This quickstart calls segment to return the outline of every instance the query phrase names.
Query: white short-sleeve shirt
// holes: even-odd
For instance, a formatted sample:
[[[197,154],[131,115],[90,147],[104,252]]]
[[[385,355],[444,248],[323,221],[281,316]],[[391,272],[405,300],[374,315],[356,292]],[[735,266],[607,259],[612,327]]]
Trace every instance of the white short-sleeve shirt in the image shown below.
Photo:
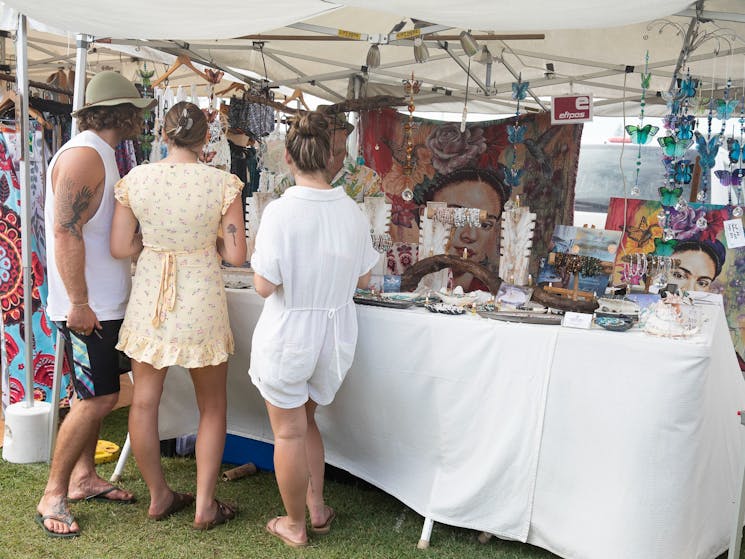
[[[288,409],[301,406],[310,398],[322,406],[331,402],[352,362],[357,336],[356,312],[352,300],[358,279],[373,268],[380,256],[372,247],[369,224],[355,202],[341,189],[321,190],[300,185],[288,189],[281,198],[270,203],[263,213],[250,263],[255,272],[279,287],[266,301],[253,335],[249,375],[264,398],[275,406]]]

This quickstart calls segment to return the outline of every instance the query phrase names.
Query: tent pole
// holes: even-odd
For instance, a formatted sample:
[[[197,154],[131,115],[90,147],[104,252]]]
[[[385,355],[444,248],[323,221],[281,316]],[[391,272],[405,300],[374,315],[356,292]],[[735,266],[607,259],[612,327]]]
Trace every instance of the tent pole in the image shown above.
[[[89,46],[93,40],[92,36],[84,34],[77,34],[76,39],[77,47],[75,77],[73,99],[73,111],[80,109],[84,104],[86,80],[86,73],[87,53]],[[72,120],[71,138],[78,134],[78,130],[77,119]]]
[[[17,92],[20,103],[16,103],[16,122],[19,139],[20,158],[19,165],[19,179],[21,194],[21,230],[23,282],[24,340],[24,363],[26,376],[25,397],[27,407],[34,407],[34,382],[33,357],[34,341],[32,323],[33,304],[32,291],[31,242],[31,197],[29,175],[29,160],[30,154],[28,138],[29,133],[28,76],[28,63],[27,48],[28,32],[26,16],[21,14],[18,18],[18,26],[16,38],[16,58]]]

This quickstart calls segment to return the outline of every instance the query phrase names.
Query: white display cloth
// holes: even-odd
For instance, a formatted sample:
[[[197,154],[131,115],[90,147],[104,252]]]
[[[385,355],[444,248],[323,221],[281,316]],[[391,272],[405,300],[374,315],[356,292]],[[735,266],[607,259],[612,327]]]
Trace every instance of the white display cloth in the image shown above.
[[[702,307],[709,320],[701,334],[691,341],[654,338],[640,332],[619,333],[506,323],[471,317],[436,316],[423,311],[357,307],[360,332],[356,360],[333,404],[317,412],[328,462],[378,486],[418,512],[439,522],[491,532],[500,536],[533,543],[572,559],[714,558],[726,548],[741,465],[738,410],[745,401],[745,384],[737,366],[721,307]],[[263,441],[273,440],[264,404],[247,375],[251,334],[264,302],[252,291],[228,290],[228,302],[237,351],[230,362],[228,384],[228,432]],[[162,439],[196,431],[196,405],[188,375],[178,370],[169,373],[160,412]]]

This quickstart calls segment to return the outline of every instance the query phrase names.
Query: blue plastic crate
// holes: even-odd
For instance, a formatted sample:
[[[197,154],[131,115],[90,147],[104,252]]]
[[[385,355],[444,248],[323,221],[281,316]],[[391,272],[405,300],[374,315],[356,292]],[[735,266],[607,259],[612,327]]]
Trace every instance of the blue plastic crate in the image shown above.
[[[251,462],[259,469],[267,471],[274,471],[273,457],[274,445],[272,444],[243,437],[227,433],[225,447],[222,460],[225,463],[242,465]]]

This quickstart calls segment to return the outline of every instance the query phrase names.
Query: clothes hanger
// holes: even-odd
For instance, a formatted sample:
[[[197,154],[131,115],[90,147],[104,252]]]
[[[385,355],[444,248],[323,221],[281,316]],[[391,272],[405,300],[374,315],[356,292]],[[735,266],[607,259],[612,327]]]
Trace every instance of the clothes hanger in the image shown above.
[[[12,107],[16,106],[19,100],[17,92],[11,89],[7,90],[3,98],[0,102],[0,115]],[[44,119],[43,115],[38,111],[29,106],[29,116],[33,118],[46,129],[52,129],[52,125]]]
[[[244,84],[238,82],[234,82],[223,90],[216,93],[219,96],[223,96],[231,91],[244,92],[247,90]]]
[[[182,66],[185,66],[207,81],[211,81],[207,74],[197,69],[193,64],[188,56],[184,55],[179,55],[173,65],[163,74],[156,79],[150,82],[154,88],[163,82],[175,71]]]
[[[291,95],[284,100],[283,105],[287,106],[291,101],[296,100],[305,108],[305,110],[309,111],[311,110],[304,100],[303,92],[299,89],[295,89]]]

